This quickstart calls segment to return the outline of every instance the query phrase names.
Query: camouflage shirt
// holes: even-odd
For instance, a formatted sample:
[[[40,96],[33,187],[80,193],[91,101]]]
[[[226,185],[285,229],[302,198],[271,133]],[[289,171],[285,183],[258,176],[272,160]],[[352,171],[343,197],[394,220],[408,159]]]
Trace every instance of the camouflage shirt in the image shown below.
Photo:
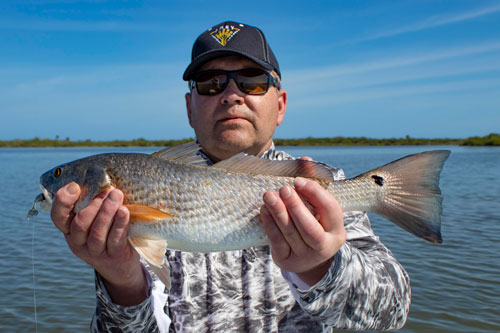
[[[410,291],[409,278],[405,270],[374,234],[367,215],[363,212],[344,213],[347,241],[334,257],[328,272],[317,284],[310,286],[300,280],[295,274],[281,270],[273,263],[269,246],[253,247],[245,250],[208,253],[196,253],[167,250],[166,257],[170,266],[172,285],[168,293],[163,284],[148,272],[149,296],[142,303],[134,306],[122,306],[112,302],[99,275],[96,275],[97,308],[91,324],[91,332],[308,332],[331,332],[333,328],[373,330],[394,329],[402,327],[406,320],[410,304]],[[262,157],[275,160],[294,159],[287,153],[275,150],[274,144]],[[345,178],[342,169],[330,168],[336,180]]]

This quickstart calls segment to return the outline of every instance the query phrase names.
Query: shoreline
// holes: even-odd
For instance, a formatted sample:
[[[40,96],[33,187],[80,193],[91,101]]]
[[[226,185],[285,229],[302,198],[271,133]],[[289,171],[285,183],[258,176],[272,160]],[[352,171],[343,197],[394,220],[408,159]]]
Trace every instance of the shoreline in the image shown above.
[[[377,139],[362,137],[335,137],[315,138],[311,137],[292,139],[283,139],[277,138],[273,140],[277,146],[403,146],[434,145],[465,146],[500,146],[500,134],[493,133],[482,137],[470,137],[463,139],[435,138],[431,139],[421,138],[414,138],[407,136],[404,138],[389,138]],[[194,138],[188,138],[176,140],[147,140],[143,138],[128,140],[96,141],[88,140],[71,141],[68,137],[64,140],[57,139],[41,139],[37,137],[31,139],[19,139],[0,141],[0,148],[22,148],[61,147],[162,147],[175,145],[194,141]]]

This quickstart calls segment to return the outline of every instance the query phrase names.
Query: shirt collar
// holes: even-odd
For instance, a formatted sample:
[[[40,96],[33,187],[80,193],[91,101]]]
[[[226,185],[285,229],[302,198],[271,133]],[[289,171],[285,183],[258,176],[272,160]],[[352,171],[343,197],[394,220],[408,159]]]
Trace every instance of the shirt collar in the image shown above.
[[[274,142],[271,142],[271,145],[268,150],[267,150],[262,154],[258,157],[265,159],[269,159],[271,160],[275,159],[276,154],[276,150]],[[213,165],[214,163],[207,155],[200,150],[198,153],[207,163],[207,165]]]

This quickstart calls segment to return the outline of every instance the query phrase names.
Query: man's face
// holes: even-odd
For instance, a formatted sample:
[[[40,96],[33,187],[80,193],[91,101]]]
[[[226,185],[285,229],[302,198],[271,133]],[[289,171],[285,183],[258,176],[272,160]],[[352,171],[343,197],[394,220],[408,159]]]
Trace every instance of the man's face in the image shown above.
[[[197,93],[196,88],[192,89],[191,94],[186,94],[186,103],[189,121],[204,152],[214,160],[221,160],[226,159],[240,152],[259,156],[269,148],[275,128],[281,124],[285,113],[286,105],[286,92],[271,86],[265,95],[249,95],[242,92],[237,86],[234,80],[230,80],[226,88],[222,93],[212,96],[204,96]],[[246,68],[262,68],[255,63],[246,58],[238,56],[230,56],[212,60],[201,66],[200,71],[212,69],[229,70],[236,70]]]

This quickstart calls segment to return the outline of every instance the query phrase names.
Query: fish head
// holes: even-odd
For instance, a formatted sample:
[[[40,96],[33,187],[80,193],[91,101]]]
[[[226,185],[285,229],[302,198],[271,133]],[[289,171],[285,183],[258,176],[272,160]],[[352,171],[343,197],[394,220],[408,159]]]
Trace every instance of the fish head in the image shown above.
[[[105,189],[111,187],[111,181],[109,176],[107,175],[106,170],[99,161],[91,158],[87,158],[60,165],[49,170],[40,176],[40,186],[44,199],[40,206],[50,207],[55,196],[58,190],[68,184],[73,182],[79,185],[81,190],[80,196],[74,207],[74,212],[76,213],[87,206],[92,199],[99,193]]]

